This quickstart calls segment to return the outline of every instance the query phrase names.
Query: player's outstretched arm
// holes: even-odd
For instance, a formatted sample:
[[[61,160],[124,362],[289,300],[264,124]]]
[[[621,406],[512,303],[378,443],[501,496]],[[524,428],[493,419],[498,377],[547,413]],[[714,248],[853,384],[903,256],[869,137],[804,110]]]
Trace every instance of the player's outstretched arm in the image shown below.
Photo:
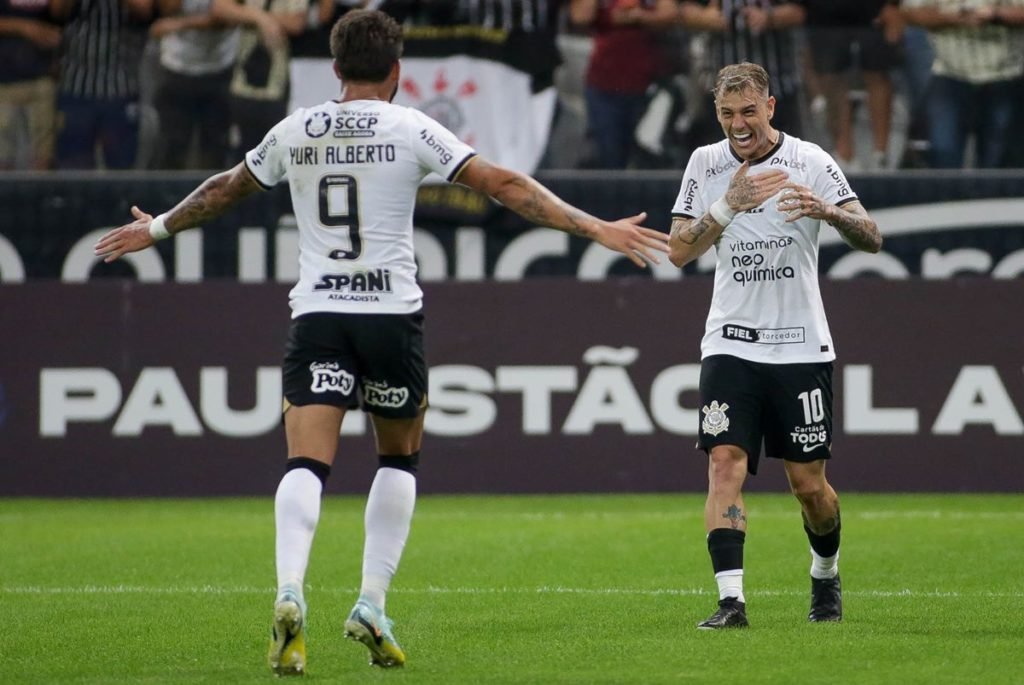
[[[201,225],[205,221],[219,216],[239,201],[262,188],[242,162],[233,168],[210,177],[171,210],[155,218],[135,206],[130,209],[135,220],[103,235],[94,247],[94,253],[106,262],[111,262],[126,254],[150,247],[157,241],[178,232]]]
[[[457,182],[487,194],[530,221],[542,226],[554,228],[571,234],[588,238],[623,254],[642,268],[646,262],[659,263],[656,252],[668,252],[666,234],[640,225],[646,219],[646,213],[610,222],[594,217],[565,202],[530,176],[491,164],[478,156],[472,159],[457,177]]]

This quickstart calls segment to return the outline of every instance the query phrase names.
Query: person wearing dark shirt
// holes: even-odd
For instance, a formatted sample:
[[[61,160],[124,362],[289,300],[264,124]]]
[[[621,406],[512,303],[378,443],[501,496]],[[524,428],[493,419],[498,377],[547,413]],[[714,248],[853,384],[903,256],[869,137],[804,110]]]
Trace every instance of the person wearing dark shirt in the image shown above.
[[[139,144],[140,110],[139,73],[149,25],[154,13],[154,0],[54,0],[57,16],[67,21],[63,39],[58,104],[61,120],[57,143],[57,167],[69,169],[89,169],[94,168],[127,169],[134,166]]]
[[[29,168],[38,170],[50,168],[53,159],[55,112],[55,90],[54,69],[62,32],[51,20],[51,0],[0,0],[0,169]]]
[[[890,0],[805,0],[807,12],[807,33],[813,68],[819,77],[828,105],[828,120],[837,162],[848,169],[855,159],[853,119],[849,98],[851,87],[851,71],[856,64],[861,73],[867,96],[872,134],[872,155],[868,165],[870,169],[886,168],[892,113],[893,89],[890,71],[899,65],[902,34],[902,21],[898,7]]]
[[[710,93],[719,69],[729,64],[749,62],[761,65],[770,75],[770,91],[782,104],[774,110],[772,125],[797,137],[804,136],[800,104],[802,99],[801,74],[797,28],[804,24],[806,13],[803,0],[683,0],[679,11],[683,26],[691,31],[704,32],[708,43],[705,54],[706,62],[701,70],[701,88]],[[716,114],[708,104],[704,119],[706,131],[699,145],[719,139],[720,132],[716,120]]]
[[[586,73],[586,105],[588,130],[595,148],[594,165],[600,168],[621,169],[629,165],[635,129],[646,108],[646,90],[668,69],[658,41],[657,30],[673,24],[677,17],[677,0],[571,0],[570,17],[574,24],[592,27],[593,47]]]

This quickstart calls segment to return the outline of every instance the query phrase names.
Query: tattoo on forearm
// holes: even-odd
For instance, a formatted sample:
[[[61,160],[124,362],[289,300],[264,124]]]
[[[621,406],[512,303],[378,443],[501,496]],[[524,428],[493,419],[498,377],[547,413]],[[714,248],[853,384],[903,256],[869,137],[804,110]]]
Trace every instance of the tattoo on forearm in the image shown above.
[[[514,210],[528,220],[539,225],[557,228],[575,236],[588,237],[583,225],[588,218],[586,214],[561,202],[539,184],[530,184],[519,177],[510,182],[512,192],[520,198]]]
[[[826,221],[839,232],[850,246],[856,249],[867,251],[874,251],[878,249],[881,239],[876,223],[868,217],[853,213],[836,206],[832,216]]]
[[[174,232],[201,225],[208,220],[218,216],[248,193],[233,178],[231,172],[223,172],[207,179],[173,209],[173,218]]]
[[[673,237],[688,245],[694,245],[711,229],[718,225],[708,213],[696,220],[685,223],[680,222],[672,228]]]
[[[746,518],[741,509],[735,505],[730,505],[722,517],[729,520],[732,529],[738,529],[742,521],[745,525]]]

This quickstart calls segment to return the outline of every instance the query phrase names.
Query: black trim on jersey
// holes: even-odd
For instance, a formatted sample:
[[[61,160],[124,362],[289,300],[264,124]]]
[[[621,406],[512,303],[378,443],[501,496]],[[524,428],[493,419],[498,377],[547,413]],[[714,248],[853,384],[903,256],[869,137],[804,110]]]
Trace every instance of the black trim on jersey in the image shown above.
[[[243,157],[243,162],[246,169],[253,178],[261,188],[268,191],[274,187],[264,183],[254,172],[250,166],[247,157]]]
[[[760,163],[768,159],[776,152],[780,149],[785,138],[784,132],[778,130],[779,138],[775,145],[766,153],[762,156],[754,160],[750,160],[749,163],[752,166]],[[745,160],[737,153],[727,141],[728,147],[734,158],[742,164]]]
[[[678,218],[693,219],[698,218],[696,217],[688,214],[682,213],[673,213],[670,215],[674,218]]]
[[[840,207],[848,203],[855,201],[859,201],[859,199],[856,195],[852,197],[846,198],[834,204],[838,207]]]
[[[456,166],[447,178],[447,182],[454,183],[458,176],[462,172],[469,161],[479,154],[475,152],[471,152],[460,162]]]

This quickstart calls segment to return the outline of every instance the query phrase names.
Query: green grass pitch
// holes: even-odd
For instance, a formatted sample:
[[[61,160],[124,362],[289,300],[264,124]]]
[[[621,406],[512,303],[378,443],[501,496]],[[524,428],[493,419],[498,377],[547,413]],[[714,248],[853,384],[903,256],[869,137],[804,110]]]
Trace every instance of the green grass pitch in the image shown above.
[[[326,498],[308,577],[308,681],[326,683],[712,683],[718,684],[797,683],[1024,683],[1024,593],[1021,583],[1024,496],[948,495],[843,495],[842,570],[846,616],[843,624],[807,624],[809,553],[795,500],[787,495],[747,495],[749,516],[745,585],[751,628],[745,631],[699,632],[694,625],[713,611],[717,597],[704,541],[701,495],[651,496],[423,497],[387,607],[410,662],[400,671],[370,669],[362,646],[341,639],[342,622],[356,595],[361,560],[362,499],[347,497]],[[265,660],[274,584],[272,496],[257,499],[84,501],[0,499],[0,683],[252,683],[273,681]]]

